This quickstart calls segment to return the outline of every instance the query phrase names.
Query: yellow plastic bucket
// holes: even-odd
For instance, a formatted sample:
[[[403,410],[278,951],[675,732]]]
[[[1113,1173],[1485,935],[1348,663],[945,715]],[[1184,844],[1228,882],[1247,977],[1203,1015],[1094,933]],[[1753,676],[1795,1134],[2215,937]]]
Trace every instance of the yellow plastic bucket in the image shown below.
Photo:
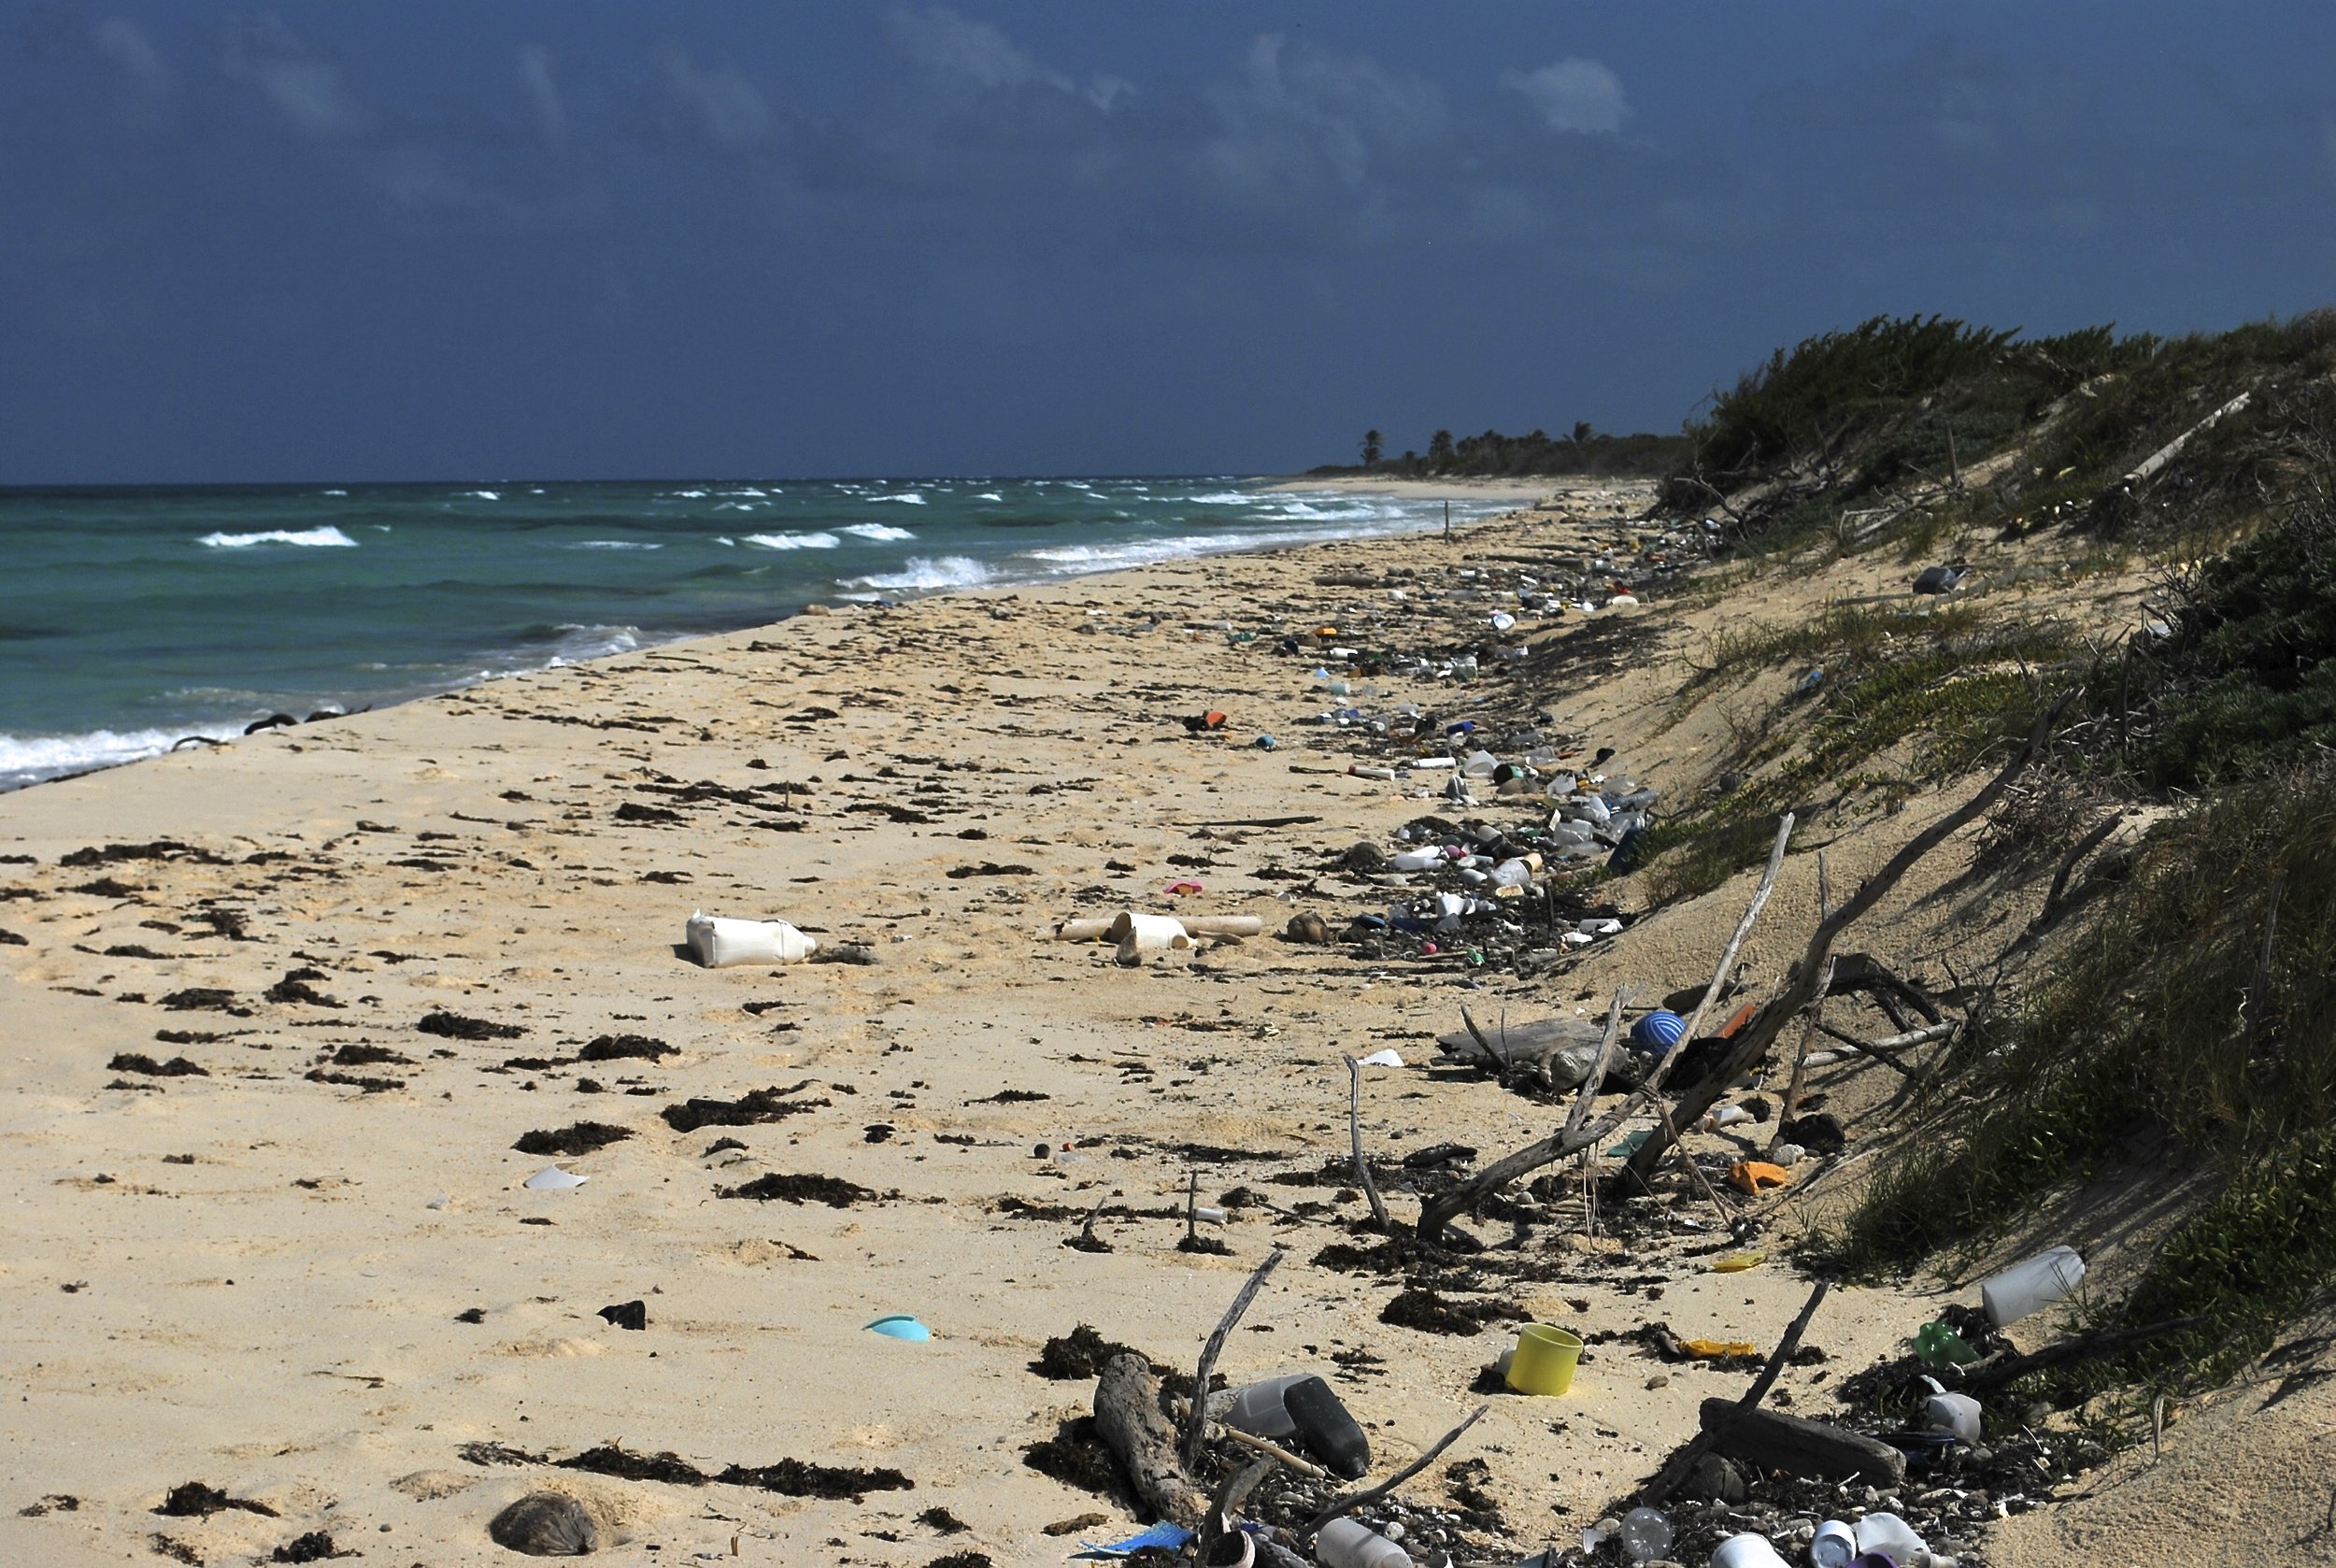
[[[1540,1324],[1530,1324],[1520,1330],[1506,1376],[1509,1388],[1529,1395],[1562,1395],[1570,1389],[1583,1345],[1581,1338],[1563,1329]]]

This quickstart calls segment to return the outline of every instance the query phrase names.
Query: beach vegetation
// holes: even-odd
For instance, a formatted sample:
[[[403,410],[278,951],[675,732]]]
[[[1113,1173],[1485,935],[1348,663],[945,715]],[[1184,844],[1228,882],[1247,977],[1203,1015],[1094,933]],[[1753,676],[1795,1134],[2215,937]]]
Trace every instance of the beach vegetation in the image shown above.
[[[2136,536],[2215,547],[2160,569],[2135,634],[2075,667],[2082,706],[2054,766],[2059,801],[2027,862],[2074,870],[2091,844],[2098,851],[2072,885],[2084,912],[2046,943],[2022,939],[1969,1003],[1966,1027],[1912,1109],[1925,1133],[1887,1159],[1830,1245],[1848,1266],[1872,1270],[1968,1262],[2004,1241],[2035,1208],[2123,1184],[2162,1205],[2165,1219],[2115,1318],[2121,1325],[2184,1324],[2058,1380],[2072,1396],[2121,1381],[2176,1388],[2222,1379],[2271,1347],[2287,1322],[2324,1301],[2336,1259],[2336,979],[2325,957],[2336,941],[2336,681],[2326,673],[2336,644],[2336,403],[2322,381],[2330,340],[2321,320],[2150,347],[2149,367],[2178,357],[2193,378],[2186,422],[2137,411],[2152,398],[2142,374],[2115,417],[2052,438],[2113,476],[2109,490],[2075,512],[2072,527],[2114,550]],[[2198,433],[2143,486],[2122,476],[2186,429]],[[2128,811],[2154,824],[2121,845],[2105,834]],[[2250,403],[2203,430],[2199,422],[2233,400],[2236,377]]]

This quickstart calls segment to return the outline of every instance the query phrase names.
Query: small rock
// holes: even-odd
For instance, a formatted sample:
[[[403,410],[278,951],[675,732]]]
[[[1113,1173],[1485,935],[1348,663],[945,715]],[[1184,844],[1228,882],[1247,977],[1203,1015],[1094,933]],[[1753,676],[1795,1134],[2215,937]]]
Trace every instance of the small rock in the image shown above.
[[[1716,1455],[1704,1455],[1689,1474],[1684,1489],[1688,1495],[1700,1502],[1725,1504],[1733,1506],[1743,1504],[1747,1499],[1748,1490],[1743,1477],[1728,1461]]]
[[[489,1534],[499,1546],[529,1556],[585,1556],[598,1550],[599,1532],[590,1514],[576,1499],[555,1492],[534,1492],[517,1500],[493,1518],[489,1526]]]

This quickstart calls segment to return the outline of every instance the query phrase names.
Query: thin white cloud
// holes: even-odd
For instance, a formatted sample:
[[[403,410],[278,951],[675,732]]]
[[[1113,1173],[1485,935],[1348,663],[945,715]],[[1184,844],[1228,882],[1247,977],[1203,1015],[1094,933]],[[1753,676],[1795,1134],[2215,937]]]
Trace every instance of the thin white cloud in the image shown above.
[[[150,93],[161,93],[170,87],[171,73],[155,44],[141,27],[124,17],[107,17],[92,28],[92,43],[139,86]]]
[[[1631,112],[1620,78],[1601,62],[1572,56],[1531,72],[1505,71],[1501,78],[1503,88],[1522,93],[1551,129],[1563,133],[1615,134]]]
[[[538,132],[545,144],[555,147],[564,144],[568,132],[568,119],[554,73],[550,51],[543,46],[531,44],[520,49],[518,64],[520,77],[533,109]]]
[[[227,37],[222,63],[228,75],[253,84],[285,120],[306,133],[318,136],[345,137],[363,134],[373,126],[373,115],[349,88],[337,64],[310,51],[276,16],[264,14],[241,20]]]
[[[1136,95],[1135,86],[1126,78],[1107,74],[1097,74],[1083,90],[1069,75],[1043,64],[993,24],[969,20],[940,5],[919,7],[901,6],[887,14],[887,31],[896,48],[912,62],[933,76],[985,90],[1007,90],[1036,86],[1081,98],[1106,114]]]
[[[668,43],[661,51],[661,61],[667,86],[698,118],[706,135],[718,144],[738,150],[769,141],[776,120],[762,94],[733,65],[700,68],[680,45]]]
[[[961,77],[983,88],[1006,88],[1041,84],[1067,93],[1075,90],[1070,78],[1043,66],[990,23],[967,20],[942,6],[896,8],[888,15],[887,29],[895,45],[915,63],[939,75]]]

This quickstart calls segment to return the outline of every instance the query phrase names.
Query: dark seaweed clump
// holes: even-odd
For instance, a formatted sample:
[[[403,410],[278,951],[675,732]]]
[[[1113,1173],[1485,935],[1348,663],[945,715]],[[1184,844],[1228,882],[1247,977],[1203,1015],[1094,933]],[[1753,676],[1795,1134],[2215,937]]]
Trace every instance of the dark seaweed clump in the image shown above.
[[[629,1128],[585,1119],[562,1129],[531,1131],[522,1135],[512,1147],[519,1152],[541,1156],[581,1156],[634,1135]]]

